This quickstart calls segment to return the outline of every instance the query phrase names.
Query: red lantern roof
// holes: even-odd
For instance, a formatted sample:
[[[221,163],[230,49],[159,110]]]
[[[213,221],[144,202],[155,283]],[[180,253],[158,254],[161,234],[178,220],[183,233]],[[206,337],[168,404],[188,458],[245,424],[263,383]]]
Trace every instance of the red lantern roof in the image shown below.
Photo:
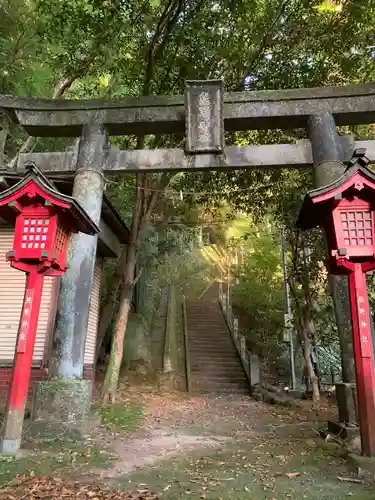
[[[98,233],[100,229],[81,206],[73,197],[63,194],[56,190],[54,186],[33,163],[29,162],[25,167],[28,172],[26,176],[13,186],[0,193],[0,205],[1,209],[0,216],[8,222],[14,223],[20,206],[24,207],[35,203],[36,198],[43,200],[43,203],[57,207],[64,213],[64,217],[68,220],[71,231],[79,231],[87,234],[94,235]]]
[[[331,209],[332,204],[343,198],[343,193],[347,199],[357,197],[369,203],[375,210],[375,172],[367,167],[369,160],[365,155],[365,150],[356,150],[352,158],[344,175],[339,178],[335,181],[323,187],[312,190],[306,194],[304,201],[297,220],[297,227],[303,230],[311,229],[324,224],[327,214]]]

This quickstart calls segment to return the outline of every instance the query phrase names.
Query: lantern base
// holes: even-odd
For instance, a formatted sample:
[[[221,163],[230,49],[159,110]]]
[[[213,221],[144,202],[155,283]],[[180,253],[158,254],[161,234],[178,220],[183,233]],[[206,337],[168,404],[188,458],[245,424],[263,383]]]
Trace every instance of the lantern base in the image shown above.
[[[21,438],[15,439],[5,439],[5,438],[1,440],[0,445],[0,453],[6,453],[13,454],[19,451],[20,449],[21,442]]]

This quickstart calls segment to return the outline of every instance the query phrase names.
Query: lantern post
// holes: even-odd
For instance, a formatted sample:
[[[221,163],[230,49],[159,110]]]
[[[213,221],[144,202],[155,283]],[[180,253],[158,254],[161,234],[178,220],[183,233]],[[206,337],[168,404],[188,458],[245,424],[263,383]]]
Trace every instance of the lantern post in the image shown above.
[[[16,452],[20,447],[24,413],[27,399],[35,341],[42,294],[44,276],[62,276],[67,268],[67,248],[70,236],[74,232],[82,232],[95,235],[99,229],[79,204],[72,197],[61,194],[55,188],[43,175],[34,164],[28,164],[26,176],[15,185],[0,194],[0,216],[11,224],[15,224],[13,247],[7,254],[7,259],[12,267],[26,273],[26,284],[16,344],[11,383],[0,443],[0,451],[11,453]]]
[[[302,229],[309,229],[319,226],[324,229],[328,246],[327,268],[334,274],[347,274],[349,279],[350,306],[352,315],[353,341],[362,454],[371,457],[375,457],[375,369],[370,320],[370,314],[366,281],[366,273],[375,269],[375,173],[367,167],[369,161],[365,155],[365,150],[356,150],[343,176],[330,184],[307,193],[296,224]]]
[[[370,312],[367,292],[366,277],[362,264],[354,263],[349,276],[349,289],[351,305],[351,310],[353,318],[354,352],[356,371],[356,382],[359,405],[359,412],[361,435],[362,451],[364,455],[374,457],[375,455],[375,371],[372,340],[370,325]]]

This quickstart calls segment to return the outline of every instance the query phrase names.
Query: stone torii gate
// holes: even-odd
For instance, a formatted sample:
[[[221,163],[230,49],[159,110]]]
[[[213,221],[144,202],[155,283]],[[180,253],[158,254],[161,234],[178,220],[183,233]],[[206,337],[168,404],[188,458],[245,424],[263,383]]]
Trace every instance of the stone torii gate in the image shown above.
[[[117,102],[89,100],[51,100],[0,96],[0,109],[32,136],[43,137],[79,137],[77,150],[65,152],[20,154],[17,168],[22,170],[25,161],[32,160],[45,174],[74,175],[73,196],[78,200],[94,221],[98,224],[104,186],[103,175],[125,173],[194,170],[269,168],[314,168],[315,187],[320,187],[339,177],[343,172],[343,163],[349,160],[354,148],[366,148],[370,161],[375,164],[375,141],[355,141],[350,137],[337,135],[336,125],[368,124],[375,122],[375,84],[342,87],[269,91],[224,93],[222,81],[187,81],[185,96],[167,96],[132,98]],[[68,379],[82,376],[83,362],[83,349],[86,333],[97,238],[78,233],[71,241],[69,253],[69,269],[62,279],[55,334],[56,344],[52,374]],[[346,277],[332,276],[332,289],[341,344],[344,388],[355,382],[349,302]],[[294,144],[235,147],[225,147],[224,131],[307,128],[309,140],[298,141]],[[108,135],[156,135],[186,133],[185,149],[121,150],[109,146]],[[84,294],[81,285],[85,283]]]

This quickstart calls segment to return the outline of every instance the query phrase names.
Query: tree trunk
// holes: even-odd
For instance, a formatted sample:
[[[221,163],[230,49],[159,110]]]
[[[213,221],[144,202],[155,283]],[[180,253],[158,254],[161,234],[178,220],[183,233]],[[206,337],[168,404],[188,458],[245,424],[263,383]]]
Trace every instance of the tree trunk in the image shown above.
[[[5,155],[4,153],[5,149],[5,145],[8,133],[7,130],[1,128],[1,123],[0,126],[0,165],[2,169],[5,162]]]
[[[100,318],[99,322],[97,338],[95,356],[95,365],[97,364],[104,339],[114,313],[118,293],[122,280],[121,276],[116,276],[113,284],[100,313]]]
[[[120,372],[123,356],[125,334],[128,322],[131,305],[132,295],[134,284],[134,276],[136,264],[136,250],[134,244],[127,250],[125,269],[126,269],[123,286],[120,294],[119,309],[116,318],[115,326],[113,334],[110,357],[102,389],[102,399],[104,403],[115,402]]]
[[[314,370],[311,357],[311,349],[309,337],[309,333],[312,328],[311,320],[305,320],[304,326],[302,330],[303,341],[303,345],[304,357],[306,365],[308,376],[311,382],[312,390],[312,395],[313,403],[317,404],[320,400],[319,382]]]
[[[133,288],[136,281],[134,278],[137,260],[137,256],[140,245],[140,236],[143,226],[149,219],[153,209],[159,198],[157,189],[149,192],[146,174],[137,174],[137,187],[135,204],[133,212],[130,234],[130,239],[126,253],[120,257],[125,266],[120,265],[124,272],[123,288],[120,295],[120,302],[113,335],[110,358],[102,390],[102,400],[106,402],[115,400],[123,354],[124,340],[130,311]],[[148,95],[154,74],[155,65],[163,59],[164,49],[169,36],[174,28],[183,9],[185,4],[182,0],[175,2],[168,2],[163,10],[159,19],[153,36],[148,45],[142,95]],[[163,174],[160,185],[161,190],[165,189],[171,179],[171,174]],[[141,150],[144,146],[144,137],[138,137],[136,148]]]

